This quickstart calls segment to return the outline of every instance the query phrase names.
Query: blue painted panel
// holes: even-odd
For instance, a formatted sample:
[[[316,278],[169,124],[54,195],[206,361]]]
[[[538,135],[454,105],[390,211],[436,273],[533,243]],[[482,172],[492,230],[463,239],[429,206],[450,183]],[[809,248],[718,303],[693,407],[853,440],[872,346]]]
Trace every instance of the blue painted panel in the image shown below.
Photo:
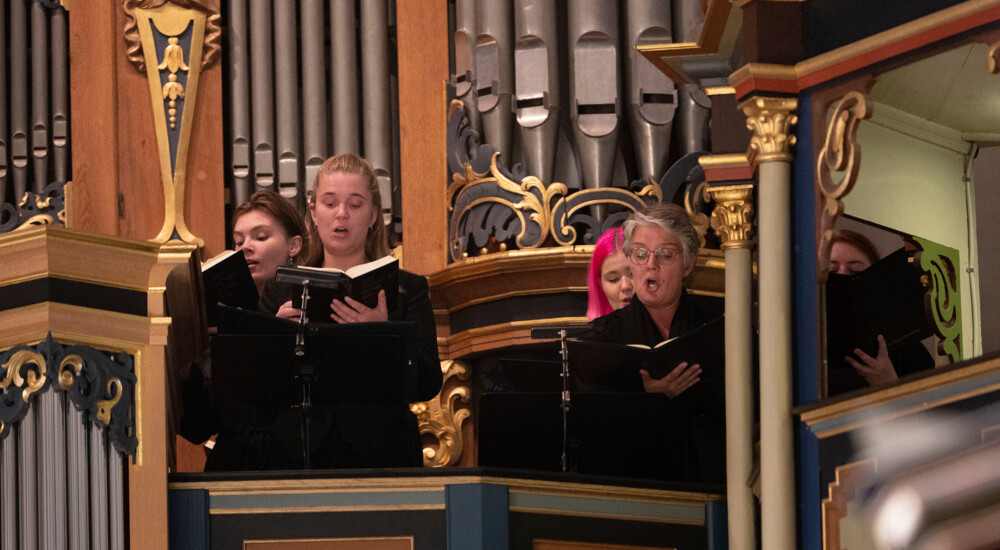
[[[168,493],[168,526],[169,548],[177,550],[207,550],[209,546],[209,496],[208,491],[201,489],[170,489]]]
[[[487,484],[446,485],[445,492],[448,550],[507,550],[509,537],[508,532],[508,490],[507,486]]]
[[[729,546],[728,531],[728,509],[726,501],[713,501],[705,504],[705,520],[707,535],[707,546],[708,550],[727,550]]]

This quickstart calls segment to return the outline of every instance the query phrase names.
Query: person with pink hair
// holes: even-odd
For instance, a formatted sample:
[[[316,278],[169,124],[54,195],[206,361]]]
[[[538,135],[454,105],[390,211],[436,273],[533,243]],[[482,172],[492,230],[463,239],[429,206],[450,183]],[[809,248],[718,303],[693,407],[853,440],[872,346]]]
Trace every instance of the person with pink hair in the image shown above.
[[[588,319],[593,320],[625,306],[631,301],[634,291],[630,268],[622,249],[623,232],[620,226],[604,232],[595,245],[588,271]]]

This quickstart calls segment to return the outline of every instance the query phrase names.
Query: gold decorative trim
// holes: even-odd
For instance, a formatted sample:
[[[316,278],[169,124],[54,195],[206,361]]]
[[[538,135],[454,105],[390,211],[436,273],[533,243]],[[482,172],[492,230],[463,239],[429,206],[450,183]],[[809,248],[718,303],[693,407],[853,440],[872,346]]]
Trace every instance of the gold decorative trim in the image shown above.
[[[423,462],[425,467],[436,467],[451,466],[457,463],[461,457],[464,449],[462,426],[471,418],[471,398],[470,369],[465,363],[447,360],[441,362],[441,368],[444,379],[440,393],[429,401],[411,404],[410,409],[417,416],[421,435],[426,437],[423,451]],[[428,444],[426,438],[433,440]]]
[[[147,60],[143,51],[144,47],[135,11],[139,9],[151,10],[172,3],[175,7],[200,11],[205,15],[206,19],[203,45],[199,48],[202,52],[200,68],[209,68],[221,55],[221,16],[218,9],[211,0],[124,0],[123,7],[126,20],[124,30],[124,36],[127,48],[126,54],[131,64],[140,72],[145,72]],[[64,4],[69,0],[62,0]]]
[[[791,162],[792,158],[790,147],[796,143],[796,136],[790,133],[791,126],[797,124],[797,116],[793,113],[797,108],[797,98],[752,97],[740,103],[739,108],[747,115],[747,128],[754,132],[749,146],[756,154],[756,163],[773,162]]]
[[[41,390],[45,382],[46,366],[46,360],[41,354],[28,350],[22,350],[14,353],[3,367],[6,371],[6,376],[0,383],[0,389],[4,389],[12,385],[19,388],[23,387],[22,398],[24,402],[28,404],[31,394]],[[37,368],[28,371],[26,377],[22,378],[19,370],[25,365],[33,365]]]
[[[70,354],[63,358],[58,371],[60,387],[64,390],[68,390],[75,383],[75,377],[81,374],[83,367],[83,358],[76,354]],[[71,366],[71,370],[66,368]]]
[[[838,217],[843,213],[842,198],[850,192],[856,182],[860,167],[861,153],[857,141],[857,131],[860,120],[871,117],[872,111],[864,95],[856,91],[852,91],[843,96],[835,105],[828,125],[824,144],[817,157],[815,175],[817,191],[823,196],[823,208],[819,221],[819,241],[817,245],[817,278],[819,283],[825,283],[829,270],[829,259],[834,228]],[[842,173],[840,181],[833,181],[833,172]]]
[[[128,38],[132,24],[137,27],[141,43],[141,52],[128,51],[131,60],[137,52],[142,54],[144,62],[135,66],[145,66],[150,89],[158,147],[165,208],[163,226],[153,241],[161,243],[177,240],[203,246],[204,241],[193,235],[187,227],[184,214],[186,170],[199,76],[206,63],[202,56],[206,43],[206,31],[207,21],[213,13],[217,19],[218,14],[193,0],[127,0],[125,5],[128,21],[125,34]],[[184,42],[189,49],[189,63],[184,62],[184,48],[179,41],[189,33],[191,37]],[[166,40],[161,59],[157,46],[156,36]],[[180,128],[176,128],[178,100],[182,100]],[[186,73],[186,90],[179,79],[179,71]],[[206,51],[207,60],[215,59],[210,51]],[[168,71],[165,83],[161,75]]]
[[[849,504],[856,501],[857,491],[865,480],[876,472],[877,468],[875,459],[868,459],[839,466],[835,470],[835,481],[829,484],[829,496],[822,501],[822,537],[824,550],[842,550],[840,535],[841,529],[840,522],[847,516]]]
[[[709,96],[726,95],[735,95],[735,88],[731,86],[712,86],[704,88],[704,92]]]
[[[753,184],[738,185],[709,188],[708,191],[717,205],[712,213],[711,226],[718,233],[722,241],[721,249],[725,251],[730,249],[753,248]]]

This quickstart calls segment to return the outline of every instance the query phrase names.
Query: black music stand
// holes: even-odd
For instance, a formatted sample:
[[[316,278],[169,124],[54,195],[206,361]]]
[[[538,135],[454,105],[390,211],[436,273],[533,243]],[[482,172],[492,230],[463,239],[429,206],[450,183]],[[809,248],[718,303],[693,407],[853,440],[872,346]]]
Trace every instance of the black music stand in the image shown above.
[[[297,324],[272,319],[263,323],[263,330],[278,329],[280,334],[221,334],[212,339],[212,392],[223,424],[231,426],[251,421],[261,424],[272,423],[293,408],[303,406],[297,397],[301,388],[300,375],[304,361],[311,371],[310,391],[312,403],[320,406],[350,403],[377,404],[406,404],[417,399],[417,372],[411,360],[415,324],[410,322],[363,323],[346,325],[307,325],[304,335],[306,353],[301,359],[295,356]],[[309,441],[312,430],[307,427],[300,435],[304,466],[315,447]],[[239,317],[253,320],[257,314],[251,312],[229,313]],[[302,417],[312,412],[303,410]]]

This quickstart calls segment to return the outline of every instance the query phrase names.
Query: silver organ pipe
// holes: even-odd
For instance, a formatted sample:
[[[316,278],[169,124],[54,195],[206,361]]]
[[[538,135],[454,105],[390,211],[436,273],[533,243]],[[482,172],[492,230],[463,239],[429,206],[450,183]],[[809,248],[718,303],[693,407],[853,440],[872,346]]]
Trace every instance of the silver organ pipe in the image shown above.
[[[673,82],[646,59],[635,48],[639,45],[671,42],[670,0],[627,0],[627,21],[628,53],[626,59],[628,115],[641,179],[644,184],[657,183],[666,171],[672,126],[677,102],[677,93]]]
[[[7,199],[8,175],[8,139],[9,131],[8,116],[0,116],[0,203]],[[8,94],[7,63],[0,63],[0,112],[9,113],[8,102]],[[7,60],[7,26],[8,22],[5,9],[0,9],[0,59]],[[2,535],[0,535],[0,541],[2,541]]]
[[[356,19],[354,1],[336,1],[331,3],[330,23],[331,33],[331,95],[333,131],[333,153],[360,153],[359,130],[358,76],[355,19]],[[311,185],[312,181],[307,179],[307,185]]]
[[[70,180],[69,137],[69,111],[68,30],[67,12],[63,9],[50,10],[51,74],[52,108],[52,125],[51,130],[53,151],[54,181],[66,181]]]
[[[250,72],[248,14],[247,0],[229,0],[229,73],[230,77],[229,92],[230,107],[229,120],[231,135],[231,150],[232,200],[234,206],[246,202],[249,198],[251,186],[250,174],[251,166],[250,148],[251,132],[251,111],[250,96],[251,76]]]
[[[31,32],[31,85],[32,89],[31,126],[31,143],[34,192],[41,193],[48,181],[49,139],[49,107],[48,102],[49,92],[48,31],[48,17],[44,6],[37,2],[32,2],[30,10]]]
[[[317,171],[327,156],[327,130],[326,85],[323,71],[319,69],[324,66],[324,25],[322,0],[301,0],[300,13],[302,66],[308,69],[302,71],[302,80],[303,102],[302,108],[303,130],[303,153],[305,173],[304,185],[305,191],[304,200],[310,196],[312,191],[311,186]]]
[[[620,82],[618,63],[619,52],[618,5],[617,1],[591,0],[572,0],[568,6],[569,68],[571,116],[579,159],[581,175],[584,187],[592,189],[611,185],[617,151],[621,111],[618,88]],[[598,219],[604,219],[604,206],[591,209]]]
[[[478,34],[476,43],[475,76],[477,107],[481,116],[485,141],[498,150],[511,166],[513,117],[512,98],[514,83],[512,6],[510,0],[477,0],[476,12]]]
[[[32,550],[37,547],[38,519],[37,478],[38,474],[37,465],[36,441],[37,435],[34,415],[29,413],[21,421],[17,435],[17,460],[19,468],[18,475],[19,479],[18,488],[18,514],[19,548],[26,550]]]
[[[16,0],[10,3],[9,37],[10,41],[10,104],[17,108],[11,108],[11,157],[14,196],[10,199],[19,200],[27,189],[29,144],[28,139],[28,88],[29,78],[27,65],[28,61],[28,16],[25,2]]]
[[[90,507],[89,505],[92,538],[91,543],[94,548],[109,548],[110,543],[108,515],[109,513],[108,462],[105,450],[106,442],[103,431],[91,426],[89,432],[89,446],[90,470],[89,474],[90,484]]]
[[[88,425],[83,412],[67,406],[68,412],[66,420],[67,434],[67,506],[70,511],[68,519],[68,549],[73,550],[89,548],[90,534],[90,525],[87,513],[89,492],[88,485],[88,456],[87,451]]]
[[[673,35],[677,42],[696,42],[700,35],[704,23],[705,15],[701,0],[672,0],[671,4],[673,20]]]
[[[66,407],[61,395],[56,395],[56,391],[48,391],[38,396],[36,413],[38,420],[37,425],[38,473],[37,484],[39,517],[43,518],[47,528],[39,529],[40,548],[59,548],[64,546],[61,539],[65,536],[67,520],[66,495],[66,471],[63,467],[66,455],[64,415]]]
[[[708,150],[708,122],[710,114],[710,100],[701,88],[696,84],[687,84],[680,87],[678,91],[677,117],[680,128],[679,135],[681,153],[686,154],[698,151]],[[700,0],[672,0],[674,35],[678,41],[688,42],[697,41],[704,23],[705,14]]]
[[[276,119],[277,173],[277,191],[294,206],[298,205],[299,160],[300,156],[299,147],[300,120],[296,20],[294,9],[286,2],[274,2],[274,67]]]
[[[18,546],[18,536],[19,514],[9,512],[18,509],[18,482],[17,453],[16,438],[8,435],[7,442],[0,444],[0,508],[6,512],[0,515],[0,550],[16,550]]]
[[[452,77],[452,84],[455,88],[456,98],[464,102],[472,129],[481,134],[481,122],[477,105],[476,86],[475,82],[476,70],[475,65],[477,29],[476,16],[476,0],[455,0],[455,32],[453,37],[455,56],[455,71]]]
[[[274,149],[273,69],[271,27],[271,0],[250,0],[251,89],[253,142],[254,142],[254,177],[256,190],[275,190]]]
[[[555,166],[556,147],[559,134],[559,108],[560,98],[556,4],[550,0],[515,0],[514,12],[515,16],[515,111],[520,130],[527,173],[537,177],[545,184],[551,183]]]
[[[363,117],[364,155],[375,169],[382,201],[381,207],[384,223],[390,224],[392,215],[392,130],[390,118],[390,84],[388,70],[388,11],[386,0],[362,0],[361,7],[362,88],[364,92]]]

